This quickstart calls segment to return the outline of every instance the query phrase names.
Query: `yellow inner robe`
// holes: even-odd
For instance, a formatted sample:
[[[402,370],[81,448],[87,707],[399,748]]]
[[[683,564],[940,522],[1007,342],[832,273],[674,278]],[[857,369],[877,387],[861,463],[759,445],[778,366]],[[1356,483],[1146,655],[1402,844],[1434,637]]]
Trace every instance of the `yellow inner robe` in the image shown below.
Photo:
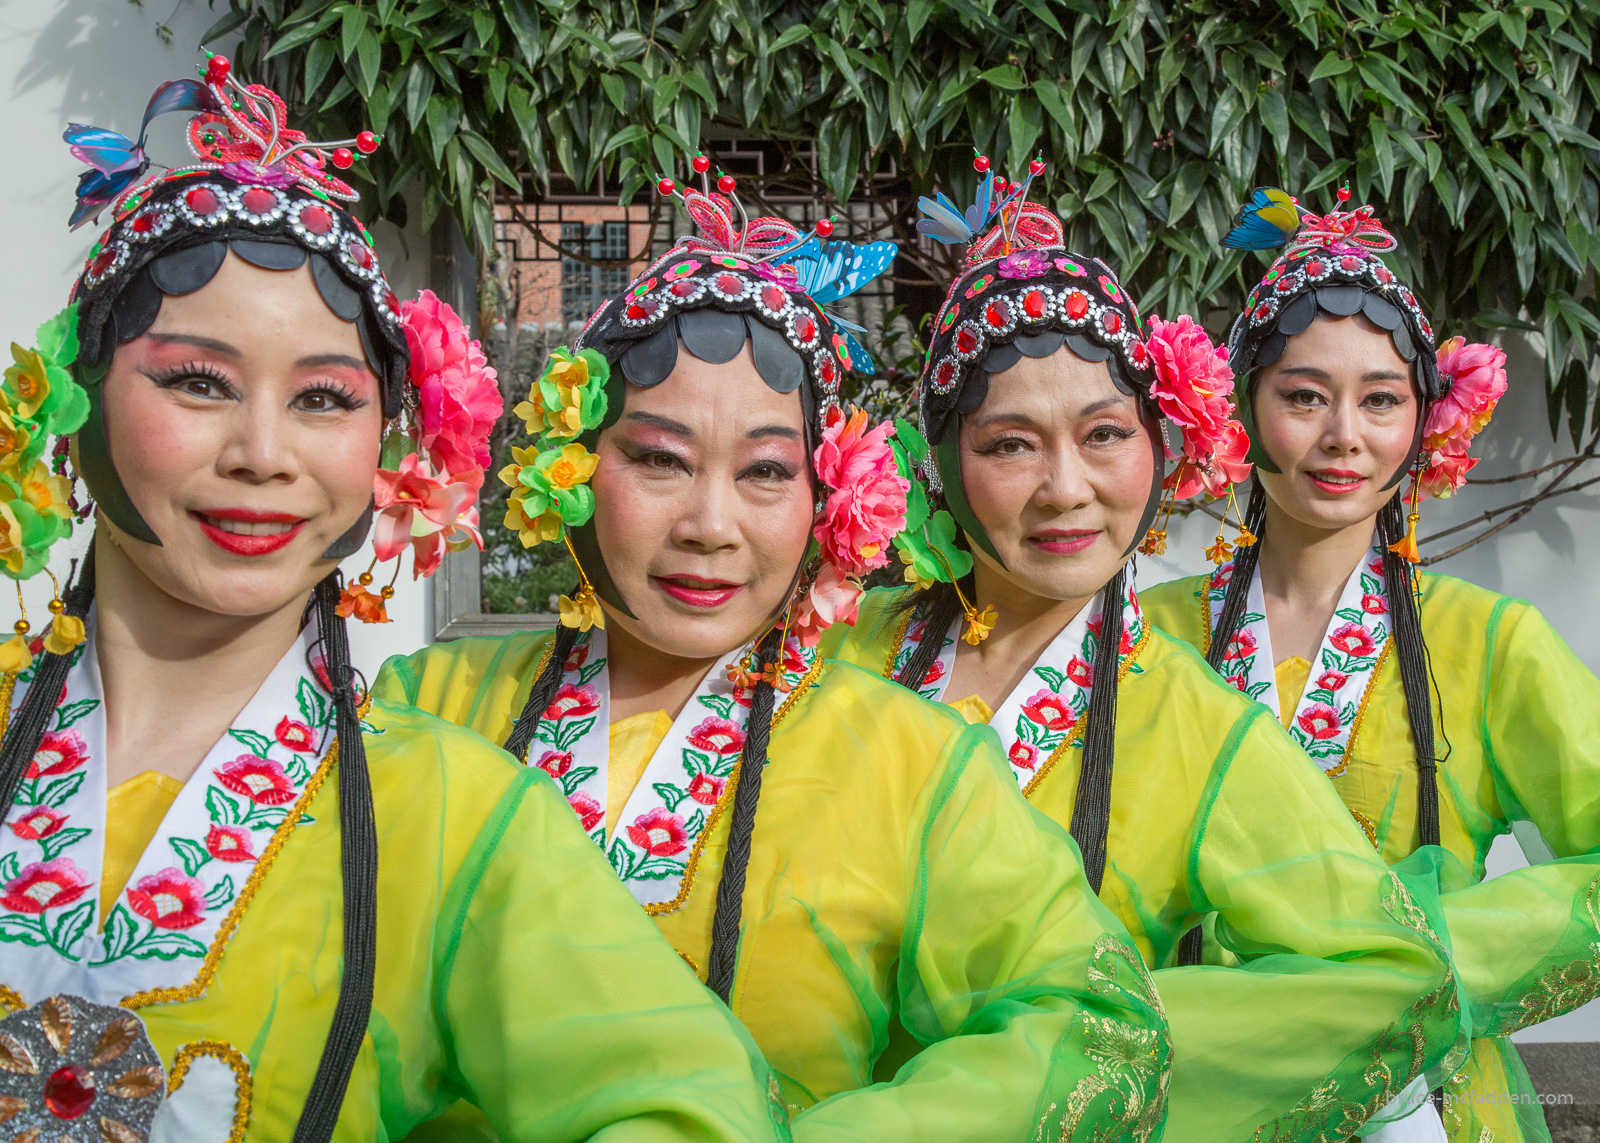
[[[374,702],[366,742],[379,844],[377,972],[372,1013],[333,1138],[340,1143],[398,1138],[461,1098],[477,1103],[504,1141],[729,1142],[786,1138],[765,1067],[749,1038],[661,940],[580,829],[555,785],[539,771],[519,768],[481,739],[407,708]],[[169,1072],[185,1044],[247,1070],[250,1086],[235,1101],[236,1138],[271,1143],[291,1139],[318,1063],[342,979],[342,897],[336,760],[324,760],[324,779],[269,866],[208,981],[191,982],[193,997],[136,1009]],[[141,826],[158,827],[161,808],[143,774],[109,793],[144,816],[118,822],[108,837],[105,878],[137,859]]]
[[[1453,1143],[1542,1142],[1550,1138],[1526,1072],[1508,1038],[1510,1033],[1580,1006],[1600,993],[1600,683],[1532,606],[1449,576],[1419,574],[1421,625],[1433,664],[1435,725],[1441,842],[1451,859],[1442,900],[1451,954],[1472,1006],[1474,1039],[1470,1060],[1446,1084],[1445,1123]],[[1346,752],[1347,767],[1328,782],[1349,809],[1367,820],[1385,862],[1400,863],[1418,847],[1417,768],[1398,665],[1390,655],[1371,682],[1365,715]],[[1204,652],[1210,640],[1202,576],[1167,583],[1140,594],[1148,618]],[[1531,822],[1558,859],[1484,881],[1484,859],[1492,843],[1518,820]]]
[[[1416,1065],[1408,1036],[1418,1037],[1426,1067],[1443,1057],[1457,1036],[1456,987],[1436,940],[1310,762],[1264,711],[1221,683],[1189,648],[1152,630],[1119,683],[1106,869],[1100,895],[1130,930],[1149,966],[1170,965],[1180,936],[1208,913],[1217,912],[1219,938],[1243,965],[1165,968],[1155,976],[1172,1028],[1175,1058],[1166,1138],[1185,1142],[1343,1138],[1396,1094]],[[869,591],[855,628],[829,632],[839,659],[886,672],[906,630],[905,589]],[[1041,767],[1028,796],[1030,803],[1064,828],[1071,822],[1082,758],[1080,736]],[[981,718],[986,704],[970,697],[958,706]]]
[[[1169,1050],[1165,1025],[1146,973],[1122,928],[1087,889],[1076,846],[1019,798],[994,735],[851,665],[821,662],[775,717],[748,867],[732,1007],[778,1073],[796,1139],[902,1143],[1100,1138],[1150,1140],[1160,1125]],[[378,695],[413,704],[502,742],[524,704],[551,635],[529,634],[441,643],[387,663],[373,686]],[[709,831],[681,908],[653,918],[672,945],[703,974],[729,829],[725,812]],[[914,1053],[889,1083],[873,1083],[880,1062]]]

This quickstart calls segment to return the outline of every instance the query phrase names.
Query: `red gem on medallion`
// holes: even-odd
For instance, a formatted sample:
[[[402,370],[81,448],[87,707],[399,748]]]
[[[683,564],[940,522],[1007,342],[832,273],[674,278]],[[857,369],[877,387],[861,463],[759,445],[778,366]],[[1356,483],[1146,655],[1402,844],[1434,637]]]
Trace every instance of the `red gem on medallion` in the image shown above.
[[[1065,301],[1065,311],[1070,318],[1077,319],[1082,318],[1088,311],[1088,300],[1087,295],[1080,291],[1071,291]]]
[[[1036,319],[1042,318],[1047,311],[1047,302],[1045,294],[1039,290],[1032,290],[1027,293],[1023,300],[1023,307],[1026,314],[1030,317]]]
[[[743,288],[744,284],[743,279],[735,275],[724,273],[717,276],[717,287],[723,294],[738,294]]]
[[[998,298],[989,302],[985,308],[985,320],[996,329],[1004,328],[1010,318],[1009,307],[1003,299]]]
[[[256,215],[264,215],[276,207],[278,198],[270,191],[260,187],[251,187],[243,192],[241,199],[241,205],[249,212]]]
[[[809,315],[801,315],[797,320],[794,326],[795,335],[802,343],[809,343],[814,340],[817,331],[815,323]]]
[[[785,303],[786,296],[783,290],[775,285],[768,284],[762,287],[761,294],[761,302],[769,311],[777,311],[782,309]]]
[[[1120,331],[1122,324],[1121,316],[1114,310],[1106,313],[1104,317],[1103,325],[1107,333],[1114,334]]]
[[[210,188],[201,186],[191,189],[185,195],[185,201],[188,207],[198,215],[205,216],[214,213],[221,205],[218,197]]]
[[[670,289],[674,296],[681,298],[686,297],[694,293],[698,287],[697,283],[690,279],[682,278],[672,283]]]
[[[58,1069],[46,1079],[43,1090],[45,1106],[55,1117],[62,1119],[72,1119],[86,1112],[95,1100],[96,1094],[94,1079],[91,1073],[81,1066],[69,1065]]]
[[[949,361],[943,361],[935,368],[934,379],[935,385],[941,389],[946,389],[955,382],[958,370],[956,365]]]
[[[325,208],[313,205],[303,208],[299,217],[301,225],[309,232],[320,236],[330,233],[333,228],[333,219],[331,213]]]
[[[959,353],[963,355],[969,355],[975,352],[978,347],[977,335],[971,330],[963,328],[958,330],[955,339],[955,344]]]

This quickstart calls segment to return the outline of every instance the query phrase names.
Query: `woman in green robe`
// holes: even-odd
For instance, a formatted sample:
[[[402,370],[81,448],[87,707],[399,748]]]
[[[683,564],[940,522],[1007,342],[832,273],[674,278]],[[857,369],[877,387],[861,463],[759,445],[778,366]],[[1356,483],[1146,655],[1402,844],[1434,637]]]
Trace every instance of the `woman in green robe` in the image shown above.
[[[912,449],[936,501],[915,507],[898,547],[911,588],[873,590],[832,654],[950,705],[971,722],[990,725],[1006,744],[1010,774],[1034,806],[1075,836],[1100,896],[1127,925],[1155,976],[1174,1032],[1168,1137],[1185,1140],[1322,1140],[1350,1136],[1455,1044],[1457,984],[1424,911],[1378,859],[1318,775],[1264,712],[1219,682],[1190,648],[1164,634],[1144,616],[1128,562],[1155,509],[1163,480],[1162,415],[1183,430],[1185,454],[1210,467],[1231,438],[1225,396],[1229,373],[1202,331],[1187,318],[1144,325],[1108,264],[1066,250],[1060,221],[1025,198],[1025,184],[999,204],[997,222],[974,233],[961,216],[930,203],[924,228],[950,242],[970,242],[965,266],[939,311],[918,398],[925,444]],[[1174,967],[1181,936],[1207,913],[1237,966]]]
[[[459,426],[499,407],[497,390],[459,319],[429,295],[402,307],[387,288],[363,228],[334,198],[354,198],[317,145],[289,146],[276,94],[232,81],[218,56],[205,78],[162,85],[151,109],[195,111],[190,137],[223,153],[110,194],[111,223],[78,281],[73,305],[41,329],[36,349],[16,347],[0,395],[0,524],[9,576],[35,575],[78,516],[69,462],[94,499],[93,541],[40,641],[22,619],[0,659],[0,1134],[17,1141],[371,1143],[398,1138],[461,1098],[475,1102],[506,1143],[773,1141],[787,1137],[764,1062],[738,1026],[643,919],[577,826],[555,785],[470,732],[357,692],[343,615],[381,604],[381,593],[340,589],[338,560],[361,550],[375,492],[386,517],[427,509],[437,530],[407,528],[421,571],[438,563],[429,539],[471,540],[469,499],[423,501],[416,488],[481,480],[476,427],[446,440],[424,428],[421,399]],[[380,456],[410,451],[399,469],[380,469]],[[85,198],[84,217],[109,205]]]
[[[860,575],[886,563],[907,495],[887,433],[838,403],[844,339],[809,291],[846,292],[889,264],[891,243],[858,248],[771,218],[748,221],[708,190],[682,196],[698,227],[591,318],[575,353],[557,352],[520,412],[538,437],[502,475],[514,488],[508,522],[529,542],[567,538],[582,577],[558,630],[436,644],[385,665],[375,692],[476,730],[557,778],[598,849],[681,956],[731,1005],[778,1074],[796,1139],[877,1143],[1150,1140],[1160,1137],[1169,1058],[1165,1020],[1138,951],[1090,890],[1072,840],[1019,797],[994,736],[864,670],[816,655],[817,629],[852,612]]]
[[[1147,615],[1166,632],[1193,645],[1231,684],[1266,708],[1315,762],[1385,862],[1401,867],[1443,858],[1436,848],[1406,862],[1419,846],[1444,847],[1445,916],[1451,952],[1471,1004],[1471,1056],[1442,1086],[1443,1123],[1455,1143],[1548,1140],[1540,1105],[1508,1035],[1584,1004],[1600,993],[1600,828],[1589,791],[1600,787],[1600,682],[1531,605],[1414,565],[1417,503],[1458,489],[1475,462],[1466,451],[1506,388],[1503,352],[1455,338],[1438,345],[1414,297],[1375,254],[1395,245],[1369,211],[1346,212],[1304,217],[1235,325],[1230,344],[1255,471],[1245,523],[1259,539],[1210,573],[1146,591]],[[1484,861],[1492,842],[1517,824],[1535,865],[1485,881]]]

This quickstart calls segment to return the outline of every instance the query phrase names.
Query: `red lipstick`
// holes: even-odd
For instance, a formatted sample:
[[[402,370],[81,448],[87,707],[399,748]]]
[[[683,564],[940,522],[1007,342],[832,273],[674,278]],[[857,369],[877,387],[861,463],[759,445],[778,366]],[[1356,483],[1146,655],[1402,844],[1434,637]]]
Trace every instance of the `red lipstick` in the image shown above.
[[[1029,535],[1028,540],[1037,550],[1052,554],[1073,554],[1083,551],[1093,544],[1100,535],[1100,530],[1074,529],[1075,530],[1047,529]]]
[[[719,607],[730,601],[743,589],[743,585],[730,582],[691,576],[651,576],[653,582],[670,597],[688,606],[707,610]]]
[[[285,547],[300,533],[307,521],[303,518],[289,514],[237,508],[214,508],[190,511],[204,535],[219,547],[234,554],[256,556],[269,554]]]
[[[1330,468],[1306,472],[1307,477],[1319,490],[1336,495],[1348,494],[1362,487],[1367,481],[1366,477],[1354,471]]]

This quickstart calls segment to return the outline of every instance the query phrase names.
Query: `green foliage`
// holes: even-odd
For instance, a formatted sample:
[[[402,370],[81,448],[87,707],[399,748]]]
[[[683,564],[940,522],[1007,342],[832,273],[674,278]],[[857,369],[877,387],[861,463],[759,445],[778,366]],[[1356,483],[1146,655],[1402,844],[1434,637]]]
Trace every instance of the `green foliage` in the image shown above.
[[[367,121],[387,139],[369,174],[378,211],[394,213],[404,184],[421,178],[427,217],[449,207],[484,249],[492,238],[491,194],[540,185],[557,168],[585,188],[602,174],[627,200],[663,173],[682,175],[707,126],[819,145],[819,181],[840,201],[866,194],[895,202],[898,236],[911,239],[915,196],[938,184],[970,194],[973,144],[1013,175],[1037,153],[1051,162],[1038,195],[1068,219],[1074,248],[1109,254],[1146,306],[1168,312],[1237,308],[1262,264],[1218,248],[1235,206],[1254,184],[1279,184],[1318,210],[1342,179],[1395,226],[1403,245],[1395,260],[1445,334],[1464,326],[1532,328],[1546,337],[1552,430],[1565,409],[1576,441],[1592,406],[1588,361],[1600,331],[1594,276],[1600,265],[1600,146],[1593,127],[1600,80],[1591,56],[1600,7],[1549,0],[1113,0],[827,0],[686,0],[650,5],[564,0],[234,0],[219,29],[243,28],[242,73],[261,76],[310,112],[310,131],[334,133]]]

